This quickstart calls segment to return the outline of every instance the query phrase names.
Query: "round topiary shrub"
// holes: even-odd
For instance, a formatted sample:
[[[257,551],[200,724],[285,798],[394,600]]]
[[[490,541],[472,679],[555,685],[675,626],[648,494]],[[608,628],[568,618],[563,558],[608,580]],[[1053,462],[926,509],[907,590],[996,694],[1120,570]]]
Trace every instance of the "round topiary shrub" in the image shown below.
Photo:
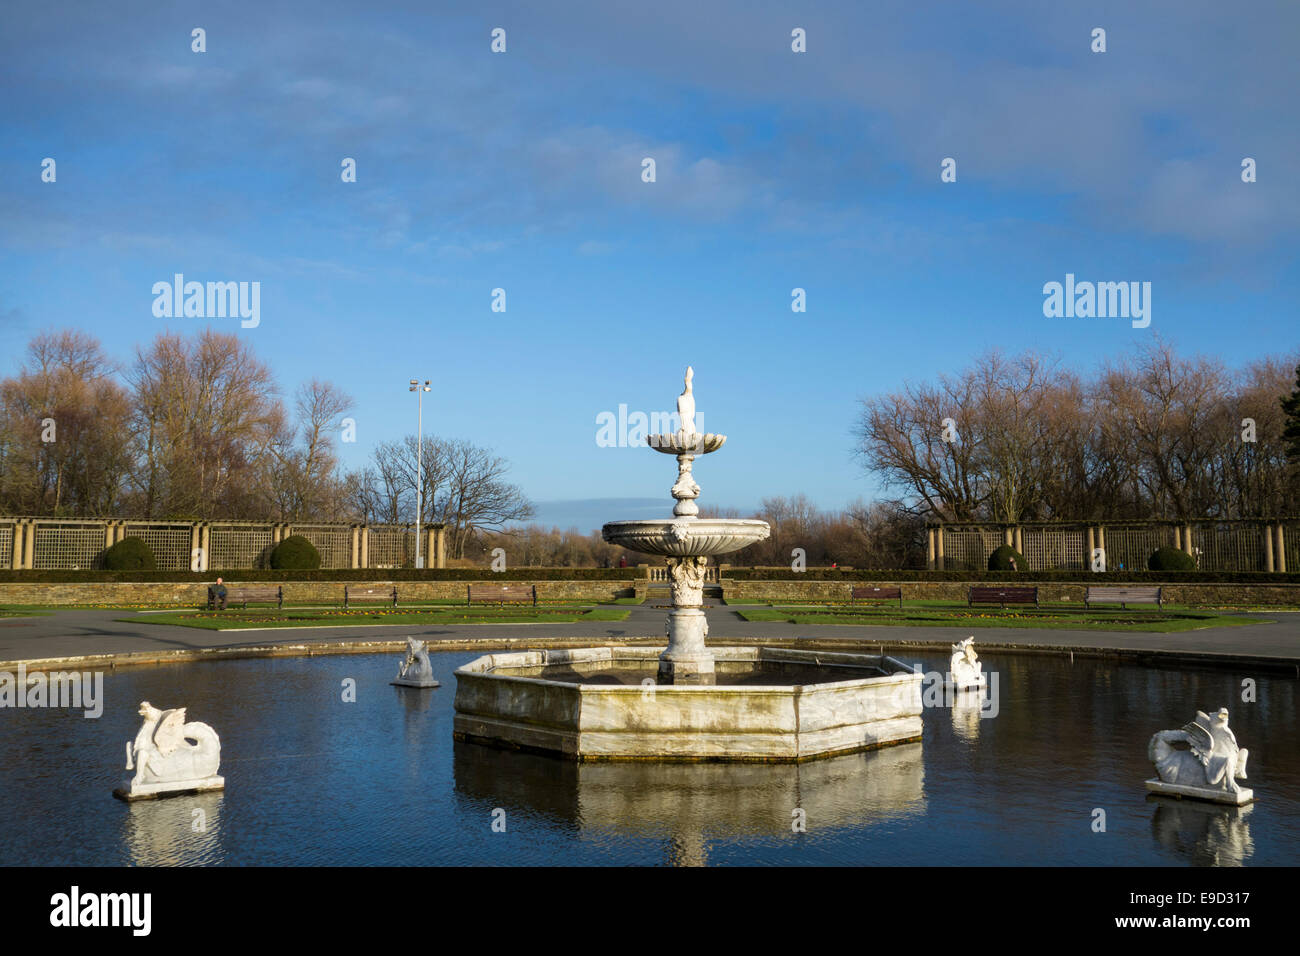
[[[989,557],[988,566],[989,571],[1025,571],[1029,569],[1024,557],[1012,547],[1008,545],[1002,545],[994,550]]]
[[[1183,550],[1173,547],[1163,547],[1153,552],[1148,561],[1148,569],[1154,571],[1193,571],[1197,568],[1194,558]]]
[[[320,554],[313,544],[305,537],[294,535],[283,540],[273,550],[270,557],[271,568],[279,570],[315,570],[320,568],[321,562]]]
[[[104,568],[113,571],[157,571],[155,556],[147,543],[138,537],[126,537],[114,544],[105,551],[103,557]]]

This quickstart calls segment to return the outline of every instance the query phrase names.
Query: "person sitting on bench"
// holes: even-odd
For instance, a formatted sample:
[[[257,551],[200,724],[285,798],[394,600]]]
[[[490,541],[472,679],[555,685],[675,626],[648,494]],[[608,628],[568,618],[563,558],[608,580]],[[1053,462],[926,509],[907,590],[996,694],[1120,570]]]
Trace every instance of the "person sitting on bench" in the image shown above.
[[[223,583],[223,579],[219,576],[213,589],[213,601],[214,609],[221,610],[226,609],[227,601],[227,590]]]

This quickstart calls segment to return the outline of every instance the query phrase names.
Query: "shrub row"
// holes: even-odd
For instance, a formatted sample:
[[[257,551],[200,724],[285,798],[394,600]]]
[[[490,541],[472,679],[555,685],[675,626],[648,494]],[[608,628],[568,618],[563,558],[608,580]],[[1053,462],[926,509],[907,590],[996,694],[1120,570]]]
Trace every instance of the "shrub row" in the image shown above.
[[[173,571],[45,570],[0,570],[0,583],[57,583],[212,582],[218,575],[231,582],[396,581],[555,581],[573,580],[632,581],[641,577],[641,572],[635,568],[534,568],[522,567],[495,573],[486,568],[429,569],[394,569],[244,570],[226,569],[203,572]]]
[[[901,582],[924,581],[1033,583],[1037,582],[1104,583],[1224,584],[1300,584],[1300,573],[1283,573],[1224,571],[1163,571],[1133,570],[1098,572],[1079,570],[1005,571],[958,570],[942,571],[920,570],[879,570],[857,569],[846,571],[826,569],[810,569],[805,572],[795,572],[787,568],[773,569],[735,569],[724,572],[724,577],[737,581],[783,581],[806,580],[832,581]]]
[[[626,581],[643,580],[637,568],[521,568],[495,573],[485,568],[425,569],[218,570],[203,572],[167,571],[47,570],[0,570],[0,583],[56,583],[210,582],[219,575],[232,582],[307,582],[324,581],[351,582],[388,581]],[[786,568],[734,568],[724,572],[724,578],[739,581],[939,581],[962,582],[1181,583],[1300,584],[1300,573],[1218,571],[1158,572],[1133,570],[1097,573],[1080,570],[1008,571],[853,570],[809,569],[801,574]]]

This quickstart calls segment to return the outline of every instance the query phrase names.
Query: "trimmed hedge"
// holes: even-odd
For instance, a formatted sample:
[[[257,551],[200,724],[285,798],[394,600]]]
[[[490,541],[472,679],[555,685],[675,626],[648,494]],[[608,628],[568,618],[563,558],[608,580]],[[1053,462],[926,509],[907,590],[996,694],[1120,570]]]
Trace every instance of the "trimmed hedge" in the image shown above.
[[[239,582],[302,582],[325,581],[349,582],[402,581],[645,581],[639,568],[521,568],[495,573],[486,568],[424,569],[358,569],[299,571],[216,569],[205,572],[173,571],[35,570],[0,570],[0,583],[84,583],[179,582],[210,583],[218,576],[238,578]],[[1092,572],[1081,570],[1062,570],[1015,572],[979,571],[880,570],[860,569],[851,570],[811,569],[800,574],[787,568],[733,568],[724,573],[724,579],[745,581],[813,580],[855,582],[901,582],[920,581],[983,582],[1150,583],[1170,583],[1169,572],[1135,571]],[[1194,584],[1236,583],[1245,584],[1300,584],[1300,572],[1277,573],[1222,571],[1178,572],[1177,583]]]
[[[569,580],[628,581],[644,580],[639,568],[534,568],[522,567],[496,573],[487,568],[423,569],[322,569],[318,570],[214,569],[204,572],[174,571],[133,572],[94,570],[16,570],[0,569],[0,583],[39,583],[64,584],[87,583],[178,582],[209,583],[219,576],[244,582],[298,582],[331,581],[343,582],[406,581],[564,581]]]
[[[991,571],[1002,571],[1019,572],[1028,569],[1028,563],[1023,556],[1011,546],[1004,544],[995,549],[990,555],[987,568]]]
[[[1148,570],[1093,572],[1083,570],[1001,571],[956,570],[951,571],[867,569],[848,571],[813,569],[800,573],[786,568],[764,569],[745,569],[735,568],[724,573],[723,578],[738,581],[780,581],[805,580],[859,582],[903,582],[938,581],[959,582],[1076,583],[1106,584],[1129,583],[1170,583],[1169,572],[1157,572]],[[1300,572],[1277,573],[1230,571],[1192,571],[1177,573],[1177,584],[1205,584],[1228,583],[1251,584],[1300,584]]]
[[[294,534],[280,542],[273,550],[270,556],[271,568],[277,570],[320,570],[321,560],[319,552],[307,538]]]
[[[157,567],[155,557],[149,545],[139,537],[126,537],[109,547],[103,554],[103,563],[106,570],[113,571],[156,571]]]
[[[1162,547],[1153,552],[1148,561],[1148,570],[1162,572],[1176,572],[1183,573],[1196,570],[1196,563],[1194,558],[1187,552],[1174,547]]]

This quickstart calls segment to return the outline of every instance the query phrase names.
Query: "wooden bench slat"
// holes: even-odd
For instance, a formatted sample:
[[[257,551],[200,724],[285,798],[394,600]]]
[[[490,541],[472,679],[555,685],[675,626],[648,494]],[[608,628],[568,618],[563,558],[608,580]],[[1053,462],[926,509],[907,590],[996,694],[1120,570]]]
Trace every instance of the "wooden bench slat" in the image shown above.
[[[1003,608],[1007,603],[1020,604],[1030,604],[1039,605],[1039,590],[1036,586],[1032,587],[1016,586],[1001,587],[993,586],[973,586],[969,588],[968,601],[968,606],[978,603],[999,603]]]
[[[1128,603],[1153,603],[1162,608],[1162,588],[1158,586],[1089,586],[1085,596],[1085,608],[1095,602],[1121,603],[1122,609]]]
[[[531,585],[487,584],[467,585],[467,605],[477,602],[486,603],[492,602],[504,604],[507,600],[524,601],[532,602],[533,606],[537,605],[536,587]]]
[[[903,606],[902,587],[862,587],[852,587],[850,598],[851,602],[859,600],[897,600],[901,609]]]
[[[386,587],[380,587],[352,588],[345,584],[344,595],[344,608],[347,609],[352,601],[360,599],[381,600],[389,603],[395,608],[398,603],[398,592],[396,586]]]
[[[283,608],[283,594],[281,586],[231,585],[224,585],[226,589],[226,604],[241,603],[245,610],[249,602],[276,603],[279,608]],[[216,603],[215,584],[208,587],[208,609],[215,609]]]

